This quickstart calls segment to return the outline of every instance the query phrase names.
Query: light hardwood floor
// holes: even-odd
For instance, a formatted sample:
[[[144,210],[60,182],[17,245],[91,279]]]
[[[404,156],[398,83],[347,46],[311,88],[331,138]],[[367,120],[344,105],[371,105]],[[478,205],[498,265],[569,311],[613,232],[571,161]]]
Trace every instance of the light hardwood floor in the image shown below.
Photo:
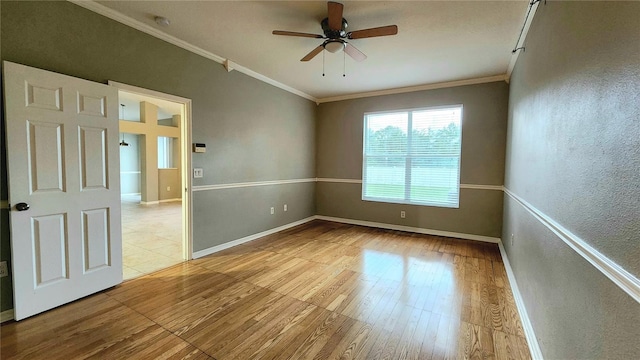
[[[114,288],[20,322],[4,324],[0,329],[2,358],[38,358],[151,359],[166,358],[219,359],[410,359],[474,358],[526,359],[530,357],[498,247],[493,244],[383,230],[319,221],[315,221],[252,242],[132,280]]]

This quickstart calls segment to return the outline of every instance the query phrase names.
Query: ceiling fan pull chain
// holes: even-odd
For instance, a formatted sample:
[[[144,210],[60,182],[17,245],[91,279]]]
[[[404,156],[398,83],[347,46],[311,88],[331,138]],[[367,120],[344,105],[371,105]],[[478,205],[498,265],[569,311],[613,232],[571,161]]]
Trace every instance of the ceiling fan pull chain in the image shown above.
[[[346,74],[346,62],[345,58],[346,56],[344,50],[343,53],[343,77],[346,77],[345,72]]]
[[[322,51],[323,55],[323,71],[322,75],[324,78],[325,74],[325,52],[324,50]]]

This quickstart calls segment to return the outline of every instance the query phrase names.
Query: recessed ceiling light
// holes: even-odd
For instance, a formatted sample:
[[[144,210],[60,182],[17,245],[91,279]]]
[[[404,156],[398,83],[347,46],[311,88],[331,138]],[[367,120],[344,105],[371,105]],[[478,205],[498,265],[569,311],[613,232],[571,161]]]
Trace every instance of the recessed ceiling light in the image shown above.
[[[155,18],[155,22],[160,26],[165,27],[169,26],[170,22],[170,20],[164,17],[160,16],[156,16]]]

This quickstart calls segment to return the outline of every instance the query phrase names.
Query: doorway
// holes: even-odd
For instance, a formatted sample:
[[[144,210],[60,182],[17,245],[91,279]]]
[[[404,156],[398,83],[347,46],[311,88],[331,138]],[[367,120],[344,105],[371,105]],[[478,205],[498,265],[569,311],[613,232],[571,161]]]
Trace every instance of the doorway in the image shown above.
[[[190,100],[114,82],[108,84],[119,88],[121,206],[122,213],[123,275],[125,281],[160,270],[192,258],[190,228],[190,201],[188,189],[190,189],[190,138]]]

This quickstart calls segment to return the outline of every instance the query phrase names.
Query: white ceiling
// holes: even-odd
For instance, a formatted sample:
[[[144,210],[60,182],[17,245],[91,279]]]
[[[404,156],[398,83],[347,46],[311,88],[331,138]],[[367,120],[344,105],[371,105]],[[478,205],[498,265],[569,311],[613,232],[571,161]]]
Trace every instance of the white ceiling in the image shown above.
[[[358,93],[493,76],[506,74],[514,46],[523,23],[528,4],[527,0],[507,1],[344,1],[344,17],[348,22],[350,31],[393,24],[399,25],[398,35],[385,37],[350,40],[352,44],[368,56],[364,62],[357,62],[346,56],[346,77],[343,77],[343,52],[333,54],[326,52],[324,78],[322,53],[309,62],[300,62],[301,58],[321,43],[322,39],[305,38],[271,35],[273,29],[321,34],[320,21],[328,14],[326,1],[99,1],[100,4],[138,21],[295,89],[319,99]],[[167,17],[171,22],[170,27],[160,27],[153,21],[156,15]]]

